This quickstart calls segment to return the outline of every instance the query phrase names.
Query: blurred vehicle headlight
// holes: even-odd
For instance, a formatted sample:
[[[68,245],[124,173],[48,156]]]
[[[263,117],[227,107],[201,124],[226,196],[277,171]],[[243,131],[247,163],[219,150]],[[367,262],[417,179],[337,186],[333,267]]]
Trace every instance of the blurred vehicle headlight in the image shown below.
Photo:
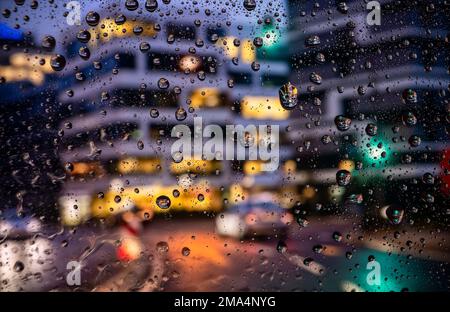
[[[216,219],[216,230],[218,234],[227,236],[231,236],[237,238],[242,237],[245,232],[245,227],[239,215],[235,214],[229,214],[225,213],[219,215]]]

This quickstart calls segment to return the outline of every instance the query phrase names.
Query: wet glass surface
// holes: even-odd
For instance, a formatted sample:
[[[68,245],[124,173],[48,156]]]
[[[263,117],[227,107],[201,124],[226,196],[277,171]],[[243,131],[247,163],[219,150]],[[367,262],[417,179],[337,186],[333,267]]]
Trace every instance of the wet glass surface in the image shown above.
[[[0,158],[0,291],[413,291],[449,291],[450,118],[450,1],[346,1],[242,0],[230,2],[189,0],[91,1],[13,0],[0,2]]]

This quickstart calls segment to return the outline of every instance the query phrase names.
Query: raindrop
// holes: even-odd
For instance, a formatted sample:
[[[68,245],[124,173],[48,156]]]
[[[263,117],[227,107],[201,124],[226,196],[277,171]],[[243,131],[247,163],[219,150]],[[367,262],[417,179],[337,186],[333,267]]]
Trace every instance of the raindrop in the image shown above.
[[[325,55],[322,53],[317,53],[315,57],[315,61],[320,64],[321,64],[325,63],[326,59],[325,60]]]
[[[183,154],[179,151],[177,151],[172,154],[172,158],[175,163],[179,163],[182,162],[183,158]]]
[[[386,216],[391,223],[395,225],[396,225],[400,224],[402,220],[404,215],[404,211],[403,209],[396,206],[390,205],[386,207],[385,208],[385,212]]]
[[[64,166],[65,170],[69,172],[72,172],[74,169],[74,165],[70,162],[66,162]]]
[[[434,176],[430,173],[428,172],[423,175],[422,180],[425,184],[432,185],[434,184]]]
[[[336,181],[339,186],[346,186],[350,183],[351,179],[351,174],[349,171],[345,170],[339,170],[336,174]]]
[[[190,254],[190,249],[187,247],[183,247],[182,250],[182,255],[185,256],[189,256]]]
[[[150,49],[150,44],[147,42],[141,42],[139,47],[140,51],[144,53],[149,51]]]
[[[314,72],[310,74],[310,81],[316,84],[320,85],[322,82],[322,77],[317,73]]]
[[[297,106],[298,102],[298,97],[297,99],[298,92],[297,88],[292,84],[289,82],[280,87],[279,92],[279,97],[282,107],[287,110],[291,110],[295,108]]]
[[[140,140],[137,142],[137,146],[139,150],[143,150],[144,148],[144,144],[142,140]]]
[[[370,136],[375,136],[377,133],[377,126],[375,124],[371,123],[370,123],[366,126],[365,130],[366,134]]]
[[[89,31],[87,30],[80,30],[77,35],[77,38],[80,42],[85,43],[89,42],[90,38],[91,40],[91,35]]]
[[[56,45],[56,41],[54,37],[52,36],[45,36],[42,41],[41,44],[42,48],[48,51],[53,51]]]
[[[263,38],[259,37],[255,37],[253,41],[253,43],[256,47],[260,48],[258,47],[262,47],[263,43]]]
[[[348,197],[347,198],[347,202],[357,204],[361,204],[363,201],[363,195],[361,194],[352,194]]]
[[[336,116],[334,121],[336,126],[338,130],[342,131],[346,131],[350,128],[351,122],[352,122],[350,118],[341,115],[337,115],[339,116]]]
[[[125,15],[121,14],[119,15],[114,19],[116,20],[114,20],[117,25],[123,25],[126,21],[127,20]]]
[[[247,131],[243,132],[239,132],[239,141],[240,145],[247,148],[254,145],[255,141],[255,137],[249,132]]]
[[[331,136],[329,135],[324,135],[323,137],[322,135],[321,141],[324,145],[328,144],[332,142]]]
[[[309,221],[308,220],[304,218],[298,217],[297,220],[296,220],[300,227],[307,227],[309,223]]]
[[[58,54],[54,56],[53,56],[50,61],[50,64],[53,70],[58,71],[59,71],[63,70],[66,64],[66,60],[64,56]]]
[[[344,2],[340,2],[338,5],[337,9],[340,13],[345,14],[348,12],[348,7],[346,3]]]
[[[159,112],[156,108],[152,108],[151,110],[150,108],[150,116],[153,118],[157,118],[159,116]]]
[[[315,35],[311,35],[313,36],[307,37],[305,41],[306,46],[311,47],[316,46],[320,44],[320,40],[319,36]]]
[[[243,4],[246,10],[247,9],[249,11],[253,11],[256,7],[256,0],[244,0]]]
[[[336,232],[333,232],[332,236],[333,240],[337,241],[335,242],[339,242],[341,241],[343,236],[342,235],[340,232],[334,231]]]
[[[253,71],[259,71],[260,69],[260,64],[255,62],[252,62],[251,67]]]
[[[156,200],[156,203],[158,207],[162,209],[166,209],[170,208],[171,203],[170,198],[164,195],[160,195]]]
[[[85,21],[86,19],[87,24],[91,26],[97,26],[100,20],[100,16],[97,12],[91,11],[86,15]]]
[[[403,113],[402,119],[403,123],[408,126],[414,126],[417,122],[417,118],[412,112],[408,112],[404,114]]]
[[[319,245],[314,245],[312,249],[314,253],[315,253],[319,254],[323,252],[324,248],[322,245],[318,244]]]
[[[175,115],[175,116],[178,121],[182,121],[186,119],[187,115],[187,113],[185,109],[181,107],[180,107],[176,110]]]
[[[126,8],[130,11],[134,11],[138,9],[139,5],[138,1],[136,0],[126,0],[125,5]]]
[[[287,251],[287,246],[285,242],[280,240],[277,245],[277,251],[280,253],[286,253]]]
[[[150,12],[154,12],[158,7],[158,4],[156,0],[147,0],[145,4],[145,9]]]
[[[402,96],[404,100],[408,103],[417,103],[417,95],[416,91],[415,91],[411,89],[407,89],[403,91]]]
[[[412,148],[413,147],[418,147],[421,143],[421,139],[420,137],[416,135],[412,135],[409,139],[408,141]]]
[[[80,57],[84,60],[88,60],[89,59],[91,54],[90,55],[90,50],[86,47],[82,47],[79,49],[79,53]]]
[[[157,243],[156,246],[157,251],[161,253],[167,253],[169,250],[169,246],[167,242],[161,241]]]
[[[14,272],[19,273],[23,271],[25,266],[24,265],[21,261],[16,261],[13,267]]]
[[[170,85],[168,80],[165,78],[160,78],[158,81],[158,87],[161,89],[165,89],[169,88]]]

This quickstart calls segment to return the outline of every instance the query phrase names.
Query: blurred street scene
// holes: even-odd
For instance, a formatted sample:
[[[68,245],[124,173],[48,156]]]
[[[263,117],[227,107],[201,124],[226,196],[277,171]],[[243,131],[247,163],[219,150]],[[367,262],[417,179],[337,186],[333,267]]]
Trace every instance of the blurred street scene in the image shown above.
[[[0,137],[2,149],[0,165],[0,291],[449,291],[450,137],[450,4],[447,0],[419,2],[349,0],[345,1],[244,0],[222,3],[189,0],[53,1],[9,0],[0,2]]]

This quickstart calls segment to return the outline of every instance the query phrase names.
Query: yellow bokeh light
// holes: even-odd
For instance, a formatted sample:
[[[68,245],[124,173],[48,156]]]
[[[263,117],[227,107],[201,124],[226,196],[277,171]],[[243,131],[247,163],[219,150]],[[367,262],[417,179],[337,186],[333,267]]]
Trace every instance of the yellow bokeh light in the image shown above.
[[[282,107],[280,102],[277,97],[251,96],[247,96],[242,99],[241,104],[241,113],[244,118],[257,119],[283,120],[289,118],[289,112]]]

